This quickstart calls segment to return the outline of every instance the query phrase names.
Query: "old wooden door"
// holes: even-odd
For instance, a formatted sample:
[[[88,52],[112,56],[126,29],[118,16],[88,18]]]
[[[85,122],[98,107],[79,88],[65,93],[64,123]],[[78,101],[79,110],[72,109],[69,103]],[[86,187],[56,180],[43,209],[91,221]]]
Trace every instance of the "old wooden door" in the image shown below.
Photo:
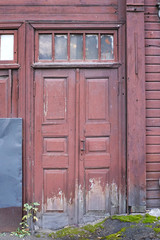
[[[107,213],[114,213],[118,212],[118,179],[119,175],[118,160],[118,111],[117,70],[111,69],[51,69],[47,70],[36,70],[35,77],[35,179],[35,200],[40,202],[42,207],[42,227],[56,228],[79,222],[85,222],[93,220]]]

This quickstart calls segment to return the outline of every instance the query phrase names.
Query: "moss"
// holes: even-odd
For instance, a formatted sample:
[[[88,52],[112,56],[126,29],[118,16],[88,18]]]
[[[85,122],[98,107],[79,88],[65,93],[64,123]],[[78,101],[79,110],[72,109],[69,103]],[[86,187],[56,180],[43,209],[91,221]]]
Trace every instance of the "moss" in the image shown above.
[[[145,225],[145,227],[152,228],[152,225]]]
[[[160,233],[160,228],[153,228],[153,229],[156,233]]]
[[[40,238],[42,236],[40,234],[36,234],[35,237]]]
[[[135,228],[137,226],[135,225],[131,225],[130,228]]]
[[[115,219],[125,222],[132,222],[139,223],[142,219],[143,218],[142,215],[124,215],[126,216],[122,215],[124,216],[120,216],[114,215],[116,216],[112,216],[113,221]]]
[[[82,229],[83,229],[92,233],[93,233],[100,228],[103,229],[104,229],[103,223],[104,223],[106,219],[98,223],[93,225],[89,224],[81,228]]]
[[[65,228],[60,230],[55,233],[51,233],[47,236],[49,237],[56,238],[61,238],[67,236],[71,237],[71,238],[75,237],[76,234],[78,237],[82,237],[86,235],[86,232],[81,229],[72,227],[67,227]]]
[[[157,221],[157,218],[154,216],[148,215],[150,214],[145,214],[145,215],[142,220],[142,223],[153,223]]]
[[[121,239],[122,233],[126,231],[126,228],[122,228],[120,231],[114,234],[109,234],[111,235],[106,236],[106,239],[110,240],[114,240]]]

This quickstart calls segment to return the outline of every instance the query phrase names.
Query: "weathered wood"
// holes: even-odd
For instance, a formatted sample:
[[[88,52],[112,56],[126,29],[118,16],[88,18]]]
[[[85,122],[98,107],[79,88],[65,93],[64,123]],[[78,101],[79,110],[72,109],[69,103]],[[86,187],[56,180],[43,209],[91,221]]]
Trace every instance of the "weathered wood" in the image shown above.
[[[146,64],[159,64],[160,62],[160,56],[146,56],[145,61],[146,59]],[[159,80],[160,80],[160,79],[159,78]]]
[[[160,134],[160,127],[148,127],[147,126],[146,131],[147,136],[159,136]]]
[[[160,126],[160,118],[156,118],[150,117],[146,119],[146,126],[149,127],[153,127]]]
[[[156,180],[152,180],[154,181],[147,181],[147,189],[150,190],[159,190],[159,182]]]
[[[36,6],[43,5],[41,6],[54,5],[68,5],[102,5],[117,5],[117,1],[119,0],[87,0],[69,0],[71,1],[65,0],[60,0],[62,1],[56,0],[37,0],[39,1],[31,0],[8,0],[4,1],[1,1],[0,5],[7,6],[11,6],[18,5],[27,6],[31,5],[32,6]]]
[[[154,117],[152,118],[156,117],[154,118],[158,117],[156,118],[160,117],[160,109],[147,109],[146,112],[146,116],[149,117]]]
[[[150,3],[152,4],[147,6],[145,6],[145,13],[156,14],[157,14],[157,9],[156,4],[154,5],[152,5],[154,3]]]
[[[160,90],[160,82],[146,82],[146,90]]]
[[[127,128],[128,129],[127,138],[128,145],[127,149],[128,163],[128,206],[135,211],[141,209],[145,210],[145,204],[146,206],[145,197],[146,197],[145,190],[146,183],[145,181],[146,177],[145,154],[146,151],[145,146],[145,61],[144,42],[141,40],[144,39],[144,15],[143,11],[139,12],[134,11],[132,12],[128,8],[127,17],[127,52],[130,54],[127,54],[127,87],[128,91],[127,104],[128,119]],[[127,5],[133,4],[141,4],[143,5],[144,1],[127,1]]]
[[[90,14],[85,13],[83,14],[70,14],[72,15],[66,14],[49,14],[51,15],[45,14],[41,15],[37,14],[25,14],[27,15],[21,14],[16,14],[10,15],[11,19],[14,20],[25,21],[26,18],[29,21],[34,20],[41,21],[43,18],[43,20],[54,21],[61,21],[63,18],[63,21],[82,21],[82,19],[85,19],[85,21],[117,21],[117,14],[94,14],[90,13]],[[0,15],[0,20],[7,21],[8,19],[8,15],[4,14],[5,15]]]
[[[158,22],[156,23],[149,22],[150,23],[146,22],[148,23],[145,23],[145,30],[153,30],[151,31],[156,30],[160,30],[160,27]]]
[[[153,208],[154,205],[154,208],[159,208],[160,207],[160,203],[159,199],[149,199],[146,201],[147,203],[148,208]]]
[[[160,154],[147,154],[146,158],[147,162],[160,162]],[[160,137],[160,136],[152,136],[153,138],[158,137]]]
[[[158,46],[146,46],[145,51],[146,55],[160,55],[160,47]]]
[[[153,190],[151,191],[147,191],[147,198],[154,199],[159,199],[160,197],[160,190]]]
[[[0,5],[0,14],[4,15],[9,14],[26,14],[30,15],[34,14],[38,15],[45,14],[78,14],[82,13],[91,14],[101,13],[101,14],[105,13],[114,14],[117,12],[117,7],[109,6],[95,6],[91,5],[91,6],[88,5],[84,6],[80,6],[78,7],[74,5],[72,6],[26,6],[28,7],[21,6],[11,7],[13,6],[4,7]]]
[[[155,154],[153,153],[159,154],[160,152],[160,145],[147,145],[146,150],[146,152],[150,154],[152,153]],[[149,168],[151,168],[156,165],[152,164],[154,165]],[[147,171],[149,171],[148,168]],[[154,169],[153,171],[155,171]]]
[[[160,136],[147,136],[146,141],[147,144],[152,144],[150,145],[154,144],[158,144],[156,145],[160,144]]]
[[[145,75],[146,81],[160,81],[160,73],[146,73]]]
[[[145,15],[145,22],[158,22],[159,20],[158,15],[156,14],[152,15],[149,13]]]
[[[160,91],[146,91],[146,99],[150,100],[149,99],[155,100],[159,100],[160,98]]]
[[[157,4],[157,0],[151,0],[153,1],[149,0],[145,0],[145,4],[146,6],[149,5],[149,6],[153,5],[153,6]]]

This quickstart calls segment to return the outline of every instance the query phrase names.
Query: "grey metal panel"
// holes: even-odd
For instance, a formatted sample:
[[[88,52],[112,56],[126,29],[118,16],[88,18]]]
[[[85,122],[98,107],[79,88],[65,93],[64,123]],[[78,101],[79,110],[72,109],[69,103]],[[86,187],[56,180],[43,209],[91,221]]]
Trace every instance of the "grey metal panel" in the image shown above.
[[[0,208],[17,207],[21,207],[22,205],[22,119],[18,118],[7,119],[3,118],[4,119],[0,119]]]

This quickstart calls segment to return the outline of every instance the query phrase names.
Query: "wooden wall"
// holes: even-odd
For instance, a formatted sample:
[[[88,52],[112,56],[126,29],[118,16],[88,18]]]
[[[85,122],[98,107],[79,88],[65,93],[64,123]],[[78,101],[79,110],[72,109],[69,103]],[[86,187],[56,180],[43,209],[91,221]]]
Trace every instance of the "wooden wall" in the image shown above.
[[[37,0],[39,1],[31,0],[6,0],[5,2],[1,1],[0,6],[0,18],[4,21],[12,18],[15,20],[55,20],[69,20],[76,21],[80,20],[93,21],[108,21],[113,22],[118,20],[118,14],[120,19],[122,15],[120,11],[122,10],[118,11],[118,5],[121,5],[117,2],[121,2],[123,7],[123,1],[113,0],[86,0],[88,1],[82,0],[69,0],[71,1],[65,0]]]
[[[146,130],[147,150],[146,162],[147,170],[147,208],[156,207],[160,207],[160,188],[159,184],[160,172],[160,21],[157,15],[156,0],[145,0],[145,48],[146,70],[146,120],[147,132]]]

